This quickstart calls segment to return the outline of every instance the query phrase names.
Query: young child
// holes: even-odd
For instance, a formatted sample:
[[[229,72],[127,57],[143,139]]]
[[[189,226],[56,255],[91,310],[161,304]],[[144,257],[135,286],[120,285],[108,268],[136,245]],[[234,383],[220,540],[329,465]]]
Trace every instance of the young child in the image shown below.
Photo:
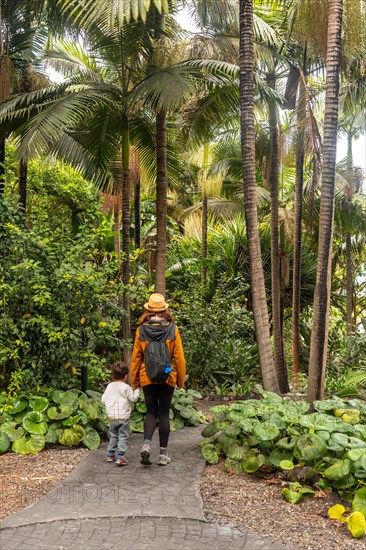
[[[105,391],[102,396],[102,401],[105,406],[107,415],[110,422],[110,438],[108,448],[107,462],[113,462],[115,459],[115,452],[117,449],[117,456],[116,465],[121,466],[126,465],[128,461],[125,456],[128,447],[130,432],[131,403],[138,401],[140,389],[133,390],[126,382],[128,376],[129,370],[128,366],[123,361],[118,361],[112,365],[112,370],[113,382],[109,383]]]

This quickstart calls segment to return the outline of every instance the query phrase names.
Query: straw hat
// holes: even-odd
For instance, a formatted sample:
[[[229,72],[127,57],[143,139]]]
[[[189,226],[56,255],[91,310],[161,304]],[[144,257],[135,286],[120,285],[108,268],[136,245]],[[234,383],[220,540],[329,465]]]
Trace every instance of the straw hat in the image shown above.
[[[167,310],[169,306],[165,301],[164,297],[160,294],[156,293],[150,295],[149,300],[148,302],[144,304],[144,307],[147,311],[152,312],[161,312]]]

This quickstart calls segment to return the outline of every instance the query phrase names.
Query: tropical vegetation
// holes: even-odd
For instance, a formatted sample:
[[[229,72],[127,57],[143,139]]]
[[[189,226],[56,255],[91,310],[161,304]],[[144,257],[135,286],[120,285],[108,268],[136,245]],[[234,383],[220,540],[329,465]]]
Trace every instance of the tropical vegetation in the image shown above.
[[[353,145],[365,134],[366,76],[366,9],[365,0],[259,0],[113,1],[66,0],[61,3],[0,0],[0,369],[1,407],[0,449],[35,453],[47,443],[80,444],[95,448],[104,429],[98,396],[110,377],[109,365],[120,357],[128,362],[134,334],[145,298],[153,291],[164,294],[180,327],[187,361],[187,393],[176,393],[172,425],[176,428],[203,421],[192,401],[196,391],[241,397],[259,382],[265,387],[263,398],[215,411],[214,427],[222,433],[203,446],[204,457],[211,462],[224,453],[232,469],[249,471],[269,462],[274,468],[291,469],[304,462],[328,486],[360,496],[364,480],[366,369],[366,217],[365,178]],[[182,6],[189,10],[198,32],[189,33],[179,25]],[[133,428],[141,431],[144,403],[136,404]],[[347,140],[347,157],[337,160],[337,142]],[[290,486],[286,495],[295,500],[307,490]],[[291,404],[279,396],[291,393],[303,398]],[[226,453],[230,436],[236,449]],[[51,70],[57,72],[59,82],[51,81]]]

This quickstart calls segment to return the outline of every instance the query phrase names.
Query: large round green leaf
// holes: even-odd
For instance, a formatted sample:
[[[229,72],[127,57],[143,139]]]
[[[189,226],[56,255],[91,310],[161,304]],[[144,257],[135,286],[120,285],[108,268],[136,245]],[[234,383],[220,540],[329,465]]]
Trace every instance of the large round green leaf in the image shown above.
[[[59,404],[61,404],[61,401],[63,397],[65,394],[65,392],[61,390],[54,390],[51,396],[53,401]]]
[[[346,476],[338,480],[332,482],[332,486],[339,490],[348,489],[355,487],[358,483],[354,475],[350,473]]]
[[[352,503],[352,508],[354,511],[358,511],[362,513],[366,518],[366,487],[363,487],[355,491],[354,497]]]
[[[229,437],[233,439],[237,438],[241,432],[241,429],[237,426],[233,425],[229,425],[224,427],[223,432]]]
[[[287,460],[292,460],[293,456],[292,452],[291,450],[281,449],[274,449],[270,454],[268,458],[269,461],[271,465],[275,466],[276,468],[280,468],[280,465],[282,461]]]
[[[16,427],[18,423],[16,421],[12,420],[8,421],[6,421],[1,424],[0,425],[0,431],[3,431],[11,428],[15,428]]]
[[[42,420],[42,416],[40,412],[35,411],[31,411],[24,416],[22,424],[25,430],[29,433],[40,435],[42,435],[46,433],[48,429],[48,424]]]
[[[23,427],[21,426],[17,427],[19,428],[6,428],[1,431],[5,433],[9,438],[11,442],[15,441],[15,440],[19,439],[24,435],[25,431]]]
[[[71,416],[63,420],[62,421],[62,425],[65,426],[71,426],[76,424],[80,422],[81,423],[87,423],[87,418],[85,414],[83,413],[81,413],[74,416]]]
[[[277,425],[273,424],[269,421],[265,421],[254,426],[253,430],[253,434],[258,440],[265,441],[271,441],[280,435],[280,431]]]
[[[323,456],[327,451],[327,446],[323,439],[318,436],[314,434],[305,434],[298,437],[294,450],[294,455],[298,460],[307,462],[309,461],[313,461]]]
[[[249,418],[242,418],[238,423],[238,425],[244,433],[249,434],[252,432],[253,426],[253,420]]]
[[[49,404],[48,398],[44,397],[35,396],[30,398],[29,404],[31,408],[35,411],[41,412],[45,410]]]
[[[350,474],[352,462],[348,459],[344,460],[340,460],[336,462],[324,471],[324,475],[329,479],[333,481],[339,480]]]
[[[275,444],[279,449],[292,450],[295,446],[297,441],[297,437],[284,437],[277,441]]]
[[[82,440],[83,445],[92,450],[95,450],[99,447],[100,443],[100,438],[98,433],[93,429],[89,427],[85,429],[85,435]]]
[[[42,435],[29,434],[25,434],[23,437],[17,440],[12,443],[12,450],[19,454],[30,454],[28,453],[36,454],[41,451],[44,447],[45,443],[45,437]]]
[[[61,445],[70,446],[74,446],[79,444],[83,438],[85,434],[83,427],[79,425],[75,425],[70,428],[65,429],[62,435],[59,440]]]
[[[55,424],[51,424],[46,434],[45,435],[45,439],[47,443],[50,443],[55,444],[59,442],[59,438],[60,438],[63,432],[63,430]]]
[[[8,411],[10,414],[14,414],[19,413],[23,411],[27,408],[28,404],[28,401],[24,398],[16,398],[11,401]]]
[[[100,410],[98,401],[92,400],[88,402],[80,402],[80,410],[82,410],[86,415],[89,421],[90,420],[94,420],[100,417]]]
[[[214,445],[212,444],[208,444],[201,448],[202,455],[209,464],[217,464],[219,460],[219,455]]]
[[[204,437],[211,437],[216,433],[219,431],[219,423],[215,418],[213,421],[208,424],[202,429],[201,434]]]
[[[265,459],[264,455],[260,454],[256,456],[253,456],[249,457],[243,462],[242,463],[242,469],[248,473],[252,473],[256,471],[265,463]]]
[[[47,410],[47,414],[50,419],[55,420],[59,420],[64,419],[72,415],[74,409],[71,407],[66,405],[62,405],[59,407],[51,407]]]
[[[226,448],[226,454],[230,459],[241,462],[245,460],[247,456],[249,450],[249,446],[247,445],[243,445],[233,444]]]
[[[10,448],[10,443],[11,445],[10,439],[6,433],[4,432],[0,432],[0,453],[4,453],[5,452]]]

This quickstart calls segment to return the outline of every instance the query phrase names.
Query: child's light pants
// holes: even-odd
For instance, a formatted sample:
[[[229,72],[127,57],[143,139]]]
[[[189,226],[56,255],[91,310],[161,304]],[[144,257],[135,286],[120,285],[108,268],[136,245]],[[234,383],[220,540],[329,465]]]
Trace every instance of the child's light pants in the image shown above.
[[[128,447],[129,440],[130,434],[130,420],[110,420],[110,427],[109,434],[110,438],[108,448],[108,452],[113,452],[117,450],[118,454],[123,454],[127,451]]]

